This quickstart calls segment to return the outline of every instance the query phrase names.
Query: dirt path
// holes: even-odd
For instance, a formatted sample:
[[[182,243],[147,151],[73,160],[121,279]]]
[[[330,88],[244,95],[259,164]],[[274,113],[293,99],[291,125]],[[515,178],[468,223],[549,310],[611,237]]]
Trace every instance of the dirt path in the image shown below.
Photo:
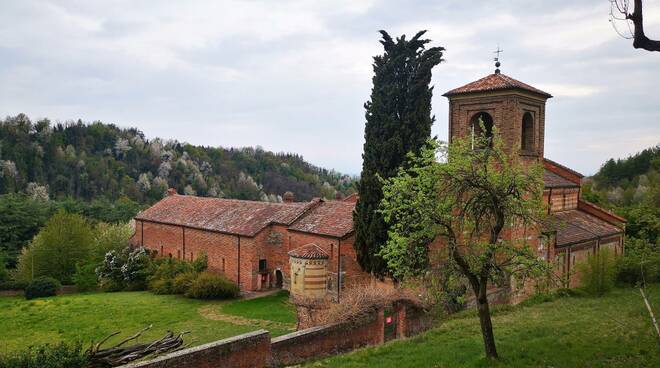
[[[295,324],[286,323],[256,319],[251,319],[238,316],[225,314],[221,312],[222,305],[209,305],[202,307],[198,310],[199,314],[208,319],[217,321],[221,321],[237,325],[250,326],[256,326],[267,329],[270,328],[275,328],[294,331],[295,329]]]

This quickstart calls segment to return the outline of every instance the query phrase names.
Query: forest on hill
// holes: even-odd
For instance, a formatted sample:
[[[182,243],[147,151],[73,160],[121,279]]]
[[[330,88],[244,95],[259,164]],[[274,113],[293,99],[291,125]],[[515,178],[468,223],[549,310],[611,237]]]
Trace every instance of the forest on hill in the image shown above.
[[[584,198],[612,210],[627,219],[626,234],[631,241],[640,240],[657,248],[660,244],[660,144],[642,151],[625,159],[610,159],[604,163],[595,175],[586,179],[582,189]]]
[[[232,148],[197,146],[175,140],[149,139],[136,128],[120,128],[115,125],[98,122],[86,123],[81,121],[53,122],[47,119],[33,121],[23,114],[0,119],[0,253],[6,253],[12,265],[21,248],[29,242],[43,224],[58,210],[79,214],[94,222],[116,223],[129,221],[140,210],[161,199],[171,187],[183,194],[275,202],[281,201],[282,194],[287,191],[294,192],[296,200],[305,201],[315,197],[334,199],[338,193],[345,195],[355,192],[355,178],[315,166],[307,162],[298,154],[269,152],[258,147]]]
[[[354,178],[308,164],[300,155],[289,153],[276,153],[265,151],[259,147],[231,148],[197,146],[175,140],[147,139],[142,132],[135,128],[122,129],[113,124],[76,122],[54,123],[46,119],[33,122],[24,114],[0,120],[0,194],[18,192],[36,193],[58,199],[71,198],[89,201],[100,198],[115,200],[124,196],[138,203],[153,203],[161,198],[168,187],[176,188],[179,193],[252,200],[275,201],[286,191],[293,191],[299,200],[309,200],[313,197],[334,198],[337,191],[345,194],[354,191]]]

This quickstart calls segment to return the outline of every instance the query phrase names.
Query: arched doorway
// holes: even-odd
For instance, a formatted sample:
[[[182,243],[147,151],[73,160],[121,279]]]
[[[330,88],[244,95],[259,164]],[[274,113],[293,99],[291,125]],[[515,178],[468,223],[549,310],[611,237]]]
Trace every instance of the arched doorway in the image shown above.
[[[275,287],[278,288],[282,288],[283,284],[283,276],[282,271],[278,269],[278,270],[275,271]]]

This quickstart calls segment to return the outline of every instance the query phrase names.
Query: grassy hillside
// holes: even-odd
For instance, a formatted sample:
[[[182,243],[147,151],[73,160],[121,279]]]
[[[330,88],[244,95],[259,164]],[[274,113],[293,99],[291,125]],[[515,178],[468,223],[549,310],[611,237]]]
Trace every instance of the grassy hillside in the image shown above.
[[[309,367],[377,367],[381,368],[434,367],[660,367],[660,346],[654,335],[649,316],[637,289],[617,289],[607,296],[599,298],[585,297],[564,298],[527,307],[509,307],[499,311],[493,318],[494,328],[501,361],[491,364],[485,361],[478,319],[465,312],[422,335],[406,340],[393,342],[374,348],[368,348],[344,355],[308,364]],[[648,292],[656,313],[660,313],[660,283],[650,286]]]

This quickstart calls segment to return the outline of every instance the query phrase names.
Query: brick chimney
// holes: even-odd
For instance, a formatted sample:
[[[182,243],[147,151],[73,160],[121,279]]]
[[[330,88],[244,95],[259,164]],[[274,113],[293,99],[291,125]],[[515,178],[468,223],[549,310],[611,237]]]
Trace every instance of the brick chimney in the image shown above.
[[[290,191],[288,191],[284,193],[282,198],[284,203],[293,203],[295,198],[294,193]]]
[[[170,188],[168,189],[167,190],[167,196],[172,196],[177,195],[177,190],[174,188]]]

